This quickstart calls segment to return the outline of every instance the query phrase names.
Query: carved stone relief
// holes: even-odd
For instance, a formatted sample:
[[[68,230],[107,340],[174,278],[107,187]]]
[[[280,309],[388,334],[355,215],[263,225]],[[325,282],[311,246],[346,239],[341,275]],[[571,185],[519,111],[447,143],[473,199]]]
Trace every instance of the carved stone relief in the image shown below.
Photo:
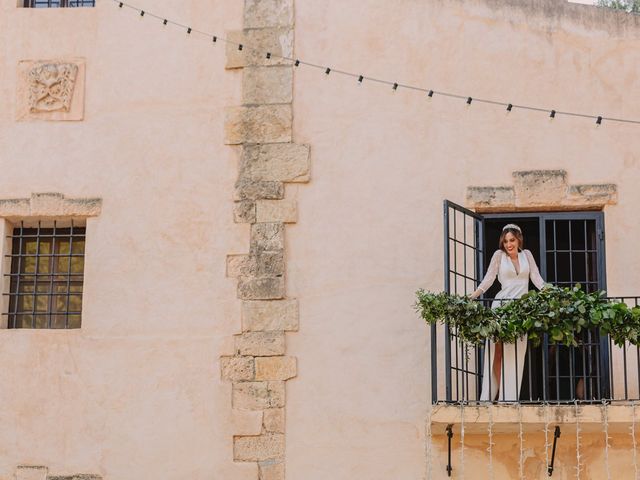
[[[40,63],[34,65],[29,74],[29,103],[31,112],[43,112],[60,111],[69,112],[78,70],[78,66],[70,63]]]
[[[84,59],[65,59],[63,60],[31,60],[21,61],[18,66],[17,99],[17,107],[16,116],[18,120],[82,120],[84,113]]]

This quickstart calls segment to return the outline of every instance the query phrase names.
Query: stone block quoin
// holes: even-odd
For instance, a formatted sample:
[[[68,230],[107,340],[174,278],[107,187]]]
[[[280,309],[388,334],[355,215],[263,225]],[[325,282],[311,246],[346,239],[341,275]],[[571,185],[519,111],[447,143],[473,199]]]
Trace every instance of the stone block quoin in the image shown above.
[[[297,359],[286,355],[286,332],[296,332],[299,324],[298,300],[287,297],[285,278],[287,256],[285,239],[286,225],[298,222],[298,206],[295,198],[285,198],[285,184],[309,182],[310,176],[310,148],[293,142],[293,82],[294,70],[290,62],[279,56],[294,57],[294,0],[244,0],[244,30],[228,32],[228,39],[243,44],[242,51],[234,44],[227,44],[227,69],[242,69],[242,105],[228,107],[225,119],[224,142],[239,151],[239,169],[234,191],[233,222],[250,224],[247,251],[228,254],[226,261],[226,275],[237,281],[237,295],[241,303],[241,318],[237,320],[240,332],[234,335],[234,350],[220,358],[221,379],[231,382],[230,406],[234,420],[233,460],[247,466],[249,461],[257,464],[256,480],[284,480],[286,396],[285,382],[297,376]]]

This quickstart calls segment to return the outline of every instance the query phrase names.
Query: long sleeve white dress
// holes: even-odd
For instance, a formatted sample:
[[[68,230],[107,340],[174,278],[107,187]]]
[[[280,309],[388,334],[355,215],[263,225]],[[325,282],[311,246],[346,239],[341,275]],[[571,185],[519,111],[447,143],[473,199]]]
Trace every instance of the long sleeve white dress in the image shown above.
[[[496,308],[502,304],[501,299],[513,299],[518,298],[528,292],[529,278],[537,288],[541,289],[545,283],[541,276],[534,258],[529,250],[524,250],[518,253],[520,271],[516,272],[515,266],[506,253],[501,250],[497,250],[492,257],[487,273],[478,287],[483,293],[489,289],[497,276],[502,288],[496,295],[490,308]],[[487,345],[487,353],[485,357],[481,396],[480,401],[495,400],[499,389],[500,390],[499,401],[517,401],[519,398],[525,355],[527,347],[527,337],[519,339],[515,344],[503,344],[503,367],[500,381],[497,380],[492,367],[494,359],[495,344]],[[489,390],[489,383],[491,383],[491,394]]]

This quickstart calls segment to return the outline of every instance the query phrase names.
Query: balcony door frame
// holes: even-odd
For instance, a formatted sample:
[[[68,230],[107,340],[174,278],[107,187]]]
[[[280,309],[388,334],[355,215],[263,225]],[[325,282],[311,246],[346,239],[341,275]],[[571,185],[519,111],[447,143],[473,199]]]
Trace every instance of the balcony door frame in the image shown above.
[[[604,212],[600,211],[568,211],[564,212],[515,212],[487,213],[482,215],[484,221],[501,220],[507,222],[521,219],[538,220],[539,234],[539,268],[542,276],[546,282],[549,277],[547,257],[547,237],[546,226],[547,220],[594,220],[596,228],[596,252],[597,290],[606,290],[606,260]],[[608,336],[602,335],[600,339],[600,356],[599,360],[601,376],[599,391],[601,398],[609,398],[611,386],[610,357],[610,344]],[[543,341],[545,356],[548,352],[548,340],[546,336]],[[547,356],[544,357],[545,365],[549,364]],[[486,227],[485,236],[481,241],[486,244]],[[488,250],[485,244],[483,249]]]

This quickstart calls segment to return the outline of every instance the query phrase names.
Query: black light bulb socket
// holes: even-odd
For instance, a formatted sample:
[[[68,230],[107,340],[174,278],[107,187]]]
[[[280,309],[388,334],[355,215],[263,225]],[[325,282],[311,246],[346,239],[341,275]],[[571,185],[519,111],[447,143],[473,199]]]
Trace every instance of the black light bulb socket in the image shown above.
[[[331,68],[326,68],[325,73],[325,74],[329,75],[331,71]]]
[[[166,19],[163,20],[163,25],[167,25],[168,24],[168,20]]]
[[[213,36],[212,38],[212,42],[215,43],[217,42],[217,36]]]
[[[397,90],[398,86],[398,83],[394,83],[393,85],[393,89],[394,91]]]
[[[597,126],[598,125],[602,124],[602,120],[603,120],[602,116],[598,116],[596,122]]]
[[[145,14],[145,11],[143,10],[140,11],[140,15],[142,18]]]
[[[120,2],[119,4],[119,8],[122,8],[123,6],[123,2]]]
[[[296,59],[294,65],[294,66],[298,67],[300,64],[300,60]]]
[[[364,79],[363,75],[360,75],[358,78],[358,82],[362,83]]]
[[[434,96],[434,92],[433,90],[429,90],[428,95],[428,97],[432,97]]]
[[[266,53],[266,58],[269,59],[271,59],[271,53],[269,52]]]
[[[552,110],[550,114],[550,118],[555,118],[556,112],[555,110]]]
[[[513,105],[512,104],[508,104],[507,109],[507,111],[511,112],[513,107]]]
[[[472,97],[468,97],[466,101],[466,102],[469,106],[472,102],[473,101]]]
[[[192,29],[190,26],[187,30],[187,34],[191,34],[192,30]]]
[[[241,51],[243,50],[243,45],[241,44],[238,45],[238,50]]]

